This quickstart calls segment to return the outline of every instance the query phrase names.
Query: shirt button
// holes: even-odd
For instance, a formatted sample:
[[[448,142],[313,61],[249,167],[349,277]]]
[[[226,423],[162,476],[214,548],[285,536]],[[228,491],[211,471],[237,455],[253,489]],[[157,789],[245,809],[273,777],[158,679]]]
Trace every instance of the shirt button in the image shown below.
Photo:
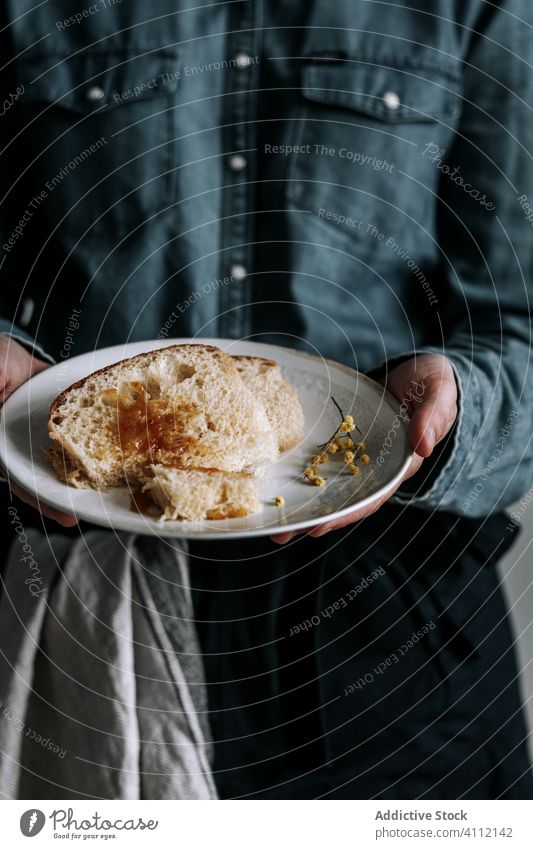
[[[87,100],[94,103],[100,101],[104,98],[105,94],[104,90],[98,86],[90,86],[86,91],[85,95]]]
[[[237,282],[242,281],[247,275],[247,269],[241,264],[233,264],[230,269],[230,275],[233,280]]]
[[[239,154],[234,154],[229,157],[228,163],[230,170],[236,172],[241,171],[245,169],[247,165],[247,160],[243,155]]]
[[[249,67],[253,62],[252,57],[246,53],[242,52],[234,55],[234,60],[235,66],[239,69],[245,69]]]
[[[396,92],[388,91],[383,94],[382,99],[385,106],[388,110],[394,111],[398,109],[400,105],[400,97]]]
[[[32,298],[25,298],[22,304],[22,310],[18,321],[21,326],[26,327],[30,323],[34,310],[35,304]]]

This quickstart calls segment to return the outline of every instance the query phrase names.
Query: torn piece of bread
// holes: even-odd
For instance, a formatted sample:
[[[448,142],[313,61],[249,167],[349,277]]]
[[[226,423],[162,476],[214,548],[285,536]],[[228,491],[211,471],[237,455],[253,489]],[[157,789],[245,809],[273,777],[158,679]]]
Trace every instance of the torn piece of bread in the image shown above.
[[[173,346],[137,356],[102,369],[68,388],[52,403],[48,430],[53,443],[46,455],[61,479],[73,486],[104,490],[127,483],[133,491],[138,487],[162,510],[162,518],[197,520],[242,517],[259,510],[258,489],[262,467],[301,440],[303,433],[303,413],[295,389],[284,379],[276,362],[262,358],[242,356],[232,357],[213,346],[188,344]]]
[[[233,359],[244,383],[264,406],[271,424],[277,436],[279,451],[285,451],[299,443],[303,439],[304,425],[304,415],[295,389],[288,380],[283,378],[280,367],[275,361],[259,357],[240,355],[234,355]]]
[[[52,404],[49,421],[49,435],[59,448],[50,452],[49,458],[60,478],[74,486],[87,486],[104,490],[127,483],[131,486],[144,483],[151,467],[155,465],[234,472],[249,471],[276,459],[278,453],[276,437],[263,406],[243,383],[232,357],[213,346],[188,344],[173,346],[136,356],[100,370],[66,389]]]
[[[196,521],[243,517],[258,511],[260,507],[257,494],[259,480],[258,476],[243,472],[221,472],[215,469],[185,470],[155,465],[151,470],[153,476],[148,479],[143,488],[143,492],[147,492],[151,498],[163,511],[162,519],[173,520],[182,519]]]

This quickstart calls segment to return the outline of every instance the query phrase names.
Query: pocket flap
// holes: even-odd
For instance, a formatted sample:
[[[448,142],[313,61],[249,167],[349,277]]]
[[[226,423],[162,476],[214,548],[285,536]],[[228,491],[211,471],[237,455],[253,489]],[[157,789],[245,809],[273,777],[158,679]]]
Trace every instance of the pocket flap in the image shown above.
[[[158,51],[140,56],[121,52],[91,50],[69,57],[56,54],[43,54],[38,57],[26,57],[19,67],[19,76],[24,86],[24,93],[20,99],[21,103],[48,103],[81,113],[99,111],[144,98],[158,96],[176,90],[180,76],[178,58],[174,51]]]
[[[458,75],[452,69],[448,71],[440,68],[412,65],[389,67],[373,62],[362,62],[358,60],[344,60],[334,61],[327,59],[310,62],[304,66],[302,83],[304,97],[316,102],[355,110],[386,122],[422,122],[440,119],[445,120],[454,118],[460,111],[460,88]]]

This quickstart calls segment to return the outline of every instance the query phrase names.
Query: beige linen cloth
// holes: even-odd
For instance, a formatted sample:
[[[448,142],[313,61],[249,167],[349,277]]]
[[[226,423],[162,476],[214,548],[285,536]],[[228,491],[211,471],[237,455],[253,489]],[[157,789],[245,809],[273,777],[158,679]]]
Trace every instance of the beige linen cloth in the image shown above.
[[[34,529],[27,529],[24,546],[15,538],[10,550],[0,605],[0,798],[49,799],[60,798],[137,799],[216,799],[216,792],[210,768],[205,688],[198,642],[194,628],[186,550],[172,546],[174,541],[94,529],[75,539],[60,535],[46,536]],[[31,550],[32,573],[27,570],[28,557],[28,545]]]

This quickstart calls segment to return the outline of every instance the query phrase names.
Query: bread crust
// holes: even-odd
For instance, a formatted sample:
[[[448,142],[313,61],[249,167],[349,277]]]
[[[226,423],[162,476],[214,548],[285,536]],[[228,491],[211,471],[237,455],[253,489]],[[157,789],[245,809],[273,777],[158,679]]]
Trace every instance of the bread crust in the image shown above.
[[[125,358],[95,371],[64,389],[56,398],[51,405],[49,413],[50,418],[64,402],[68,394],[73,390],[81,388],[91,379],[101,376],[120,366],[133,363],[134,361],[143,360],[152,354],[156,354],[162,351],[171,351],[185,348],[195,348],[210,352],[214,355],[225,353],[221,350],[213,346],[192,343],[185,345],[172,345],[162,349],[158,349],[139,354],[129,358]]]

